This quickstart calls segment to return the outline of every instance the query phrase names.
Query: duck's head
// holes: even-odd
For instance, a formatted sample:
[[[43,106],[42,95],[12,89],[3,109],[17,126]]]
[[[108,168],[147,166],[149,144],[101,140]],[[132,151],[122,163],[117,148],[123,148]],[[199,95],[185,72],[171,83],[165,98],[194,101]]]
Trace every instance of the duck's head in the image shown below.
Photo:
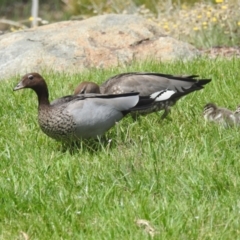
[[[208,116],[210,114],[214,113],[217,109],[217,108],[216,104],[212,103],[209,103],[204,106],[203,114],[204,116]]]
[[[100,93],[100,89],[98,84],[97,86],[97,84],[93,82],[89,82],[85,81],[85,82],[80,83],[76,88],[74,92],[74,95],[89,93]]]
[[[25,88],[30,88],[36,91],[38,89],[43,87],[46,88],[46,84],[43,78],[40,74],[36,73],[29,73],[25,75],[24,75],[21,80],[15,87],[13,90],[15,91],[18,90]]]

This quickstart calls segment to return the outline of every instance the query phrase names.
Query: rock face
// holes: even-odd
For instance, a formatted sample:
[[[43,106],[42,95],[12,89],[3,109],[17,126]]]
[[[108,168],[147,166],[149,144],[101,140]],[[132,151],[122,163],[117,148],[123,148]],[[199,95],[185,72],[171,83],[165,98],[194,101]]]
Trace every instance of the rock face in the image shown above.
[[[94,17],[81,21],[70,21],[60,22],[36,28],[7,34],[0,36],[0,79],[6,78],[18,74],[24,74],[28,72],[36,71],[41,72],[42,69],[51,69],[55,71],[78,72],[85,68],[115,66],[119,64],[128,64],[135,60],[142,60],[147,58],[154,59],[161,61],[182,59],[183,60],[188,60],[200,54],[192,45],[178,41],[162,34],[157,24],[138,16],[132,15],[123,15],[111,14]]]

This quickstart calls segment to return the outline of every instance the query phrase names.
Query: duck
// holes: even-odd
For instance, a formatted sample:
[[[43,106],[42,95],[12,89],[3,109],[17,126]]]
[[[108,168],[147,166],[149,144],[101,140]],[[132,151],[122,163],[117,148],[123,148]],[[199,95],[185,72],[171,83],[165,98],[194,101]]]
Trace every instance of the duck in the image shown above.
[[[219,107],[214,103],[207,103],[204,107],[203,114],[204,118],[206,121],[218,123],[226,127],[233,126],[237,124],[239,120],[238,121],[238,116],[232,111],[226,108],[220,107]]]
[[[19,83],[12,89],[15,91],[28,88],[33,90],[36,94],[38,99],[38,122],[42,131],[48,136],[58,141],[77,141],[81,139],[96,138],[102,135],[112,127],[126,115],[136,109],[140,109],[148,108],[153,101],[155,101],[155,95],[146,97],[140,99],[137,92],[118,94],[92,94],[70,95],[57,99],[51,103],[49,101],[49,93],[47,84],[44,78],[39,73],[33,72],[32,73],[28,73],[22,77]]]
[[[134,92],[139,92],[141,96],[148,96],[154,93],[164,91],[168,92],[169,95],[161,101],[155,101],[150,108],[138,111],[137,110],[138,114],[145,115],[150,113],[165,110],[161,118],[164,119],[169,114],[171,106],[175,105],[178,100],[184,96],[192,92],[203,89],[205,85],[211,81],[211,79],[196,79],[199,75],[174,75],[159,73],[137,72],[130,72],[128,73],[122,73],[114,76],[105,81],[103,84],[99,85],[93,82],[87,81],[82,82],[76,87],[74,91],[74,95],[86,93],[116,94]],[[133,115],[137,112],[132,112]]]

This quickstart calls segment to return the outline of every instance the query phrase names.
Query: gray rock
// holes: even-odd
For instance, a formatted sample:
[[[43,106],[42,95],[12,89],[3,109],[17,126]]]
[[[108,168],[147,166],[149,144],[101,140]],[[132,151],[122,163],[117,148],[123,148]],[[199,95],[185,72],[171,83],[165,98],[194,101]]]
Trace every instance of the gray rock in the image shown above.
[[[6,78],[18,74],[22,75],[26,73],[35,71],[39,72],[43,69],[51,69],[56,71],[75,72],[79,72],[85,68],[96,67],[103,68],[120,64],[128,64],[135,60],[143,60],[147,58],[164,61],[175,60],[179,59],[186,60],[191,59],[199,54],[198,50],[191,45],[174,39],[168,36],[163,35],[158,25],[151,21],[135,15],[124,15],[110,14],[90,18],[82,21],[70,21],[60,22],[36,28],[10,33],[0,36],[0,79]]]

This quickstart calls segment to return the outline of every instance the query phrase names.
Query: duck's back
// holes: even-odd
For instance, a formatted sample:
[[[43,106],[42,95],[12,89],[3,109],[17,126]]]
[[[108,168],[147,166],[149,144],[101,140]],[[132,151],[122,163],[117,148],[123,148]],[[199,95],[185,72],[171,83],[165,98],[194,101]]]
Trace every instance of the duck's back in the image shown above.
[[[139,92],[141,96],[146,96],[150,95],[155,92],[165,90],[165,89],[177,91],[182,92],[187,89],[191,89],[190,88],[199,81],[195,80],[196,75],[186,76],[174,76],[165,74],[151,73],[138,73],[126,73],[117,75],[109,79],[100,86],[101,93],[109,93],[107,94],[114,93],[112,94],[131,92]],[[202,88],[201,84],[194,86],[194,91]]]

